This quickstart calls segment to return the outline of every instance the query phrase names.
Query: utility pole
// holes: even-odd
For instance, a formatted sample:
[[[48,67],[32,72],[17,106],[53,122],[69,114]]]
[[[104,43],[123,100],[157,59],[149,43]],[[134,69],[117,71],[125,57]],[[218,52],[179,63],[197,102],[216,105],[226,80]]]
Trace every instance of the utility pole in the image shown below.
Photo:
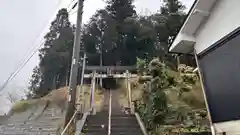
[[[78,71],[79,63],[78,64],[80,51],[81,37],[81,28],[82,22],[83,4],[84,0],[78,0],[78,8],[77,15],[76,30],[74,40],[73,52],[72,59],[72,63],[71,67],[70,76],[68,92],[69,92],[68,107],[65,119],[65,125],[67,125],[67,124],[73,115],[75,111],[76,94],[77,80]]]

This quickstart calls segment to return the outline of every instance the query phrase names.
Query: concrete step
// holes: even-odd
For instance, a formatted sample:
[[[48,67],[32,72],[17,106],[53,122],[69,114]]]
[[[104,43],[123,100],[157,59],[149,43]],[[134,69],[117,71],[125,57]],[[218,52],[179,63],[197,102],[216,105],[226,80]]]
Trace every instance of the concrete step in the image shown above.
[[[120,131],[122,132],[116,131],[111,131],[111,135],[143,135],[143,133],[138,130],[139,131]]]
[[[18,123],[2,125],[0,128],[0,135],[32,135],[38,134],[43,135],[47,135],[51,134],[52,135],[56,135],[58,130],[59,129],[55,126],[51,124],[47,123],[27,123],[21,122],[23,123]]]
[[[92,132],[107,132],[108,130],[108,126],[103,128],[101,127],[85,127],[83,128],[83,132],[89,133]]]
[[[125,129],[128,128],[126,129],[131,128],[140,128],[138,124],[111,124],[111,129],[117,128],[121,128]]]
[[[44,132],[40,131],[36,132],[27,131],[21,132],[11,131],[7,131],[3,133],[0,133],[0,135],[55,135],[59,134],[55,132]]]
[[[111,118],[111,135],[143,135],[143,134],[139,125],[135,116],[134,115],[126,114],[113,114]]]
[[[137,118],[129,118],[123,117],[120,117],[116,118],[112,118],[111,121],[112,126],[113,125],[124,126],[122,127],[127,126],[133,126],[134,124],[134,126],[139,124],[138,123],[136,119]]]
[[[84,133],[84,135],[107,135],[109,133],[107,132],[98,132],[100,131],[96,132]]]
[[[107,135],[108,131],[108,112],[106,111],[102,111],[104,112],[99,112],[95,115],[88,116],[82,132],[85,134],[83,135]],[[104,125],[104,127],[101,126]]]
[[[111,131],[117,131],[121,132],[122,131],[139,131],[137,130],[141,131],[140,127],[138,126],[132,127],[128,127],[130,128],[119,126],[117,127],[111,126]]]
[[[106,124],[104,125],[108,124],[108,116],[109,118],[108,113],[97,113],[96,115],[92,115],[87,117],[86,124],[89,125],[93,124],[94,125],[99,125]]]
[[[115,116],[111,118],[111,135],[143,135],[143,134],[134,115],[115,115]],[[102,135],[102,134],[106,135],[108,130],[108,117],[101,117],[97,115],[93,116],[89,116],[88,120],[85,125],[83,129],[83,133],[86,133],[83,135]],[[101,126],[104,125],[104,127]],[[104,122],[103,120],[104,118]]]
[[[43,123],[33,122],[24,122],[26,123],[22,122],[24,123],[20,123],[8,124],[2,126],[7,127],[24,127],[28,126],[41,127],[54,127],[54,123],[48,122]]]
[[[58,120],[62,119],[65,116],[61,109],[57,108],[47,108],[45,111],[43,105],[42,107],[30,109],[22,113],[14,114],[9,118],[5,124],[1,125],[0,126],[0,135],[57,135],[58,130],[59,128],[59,124],[60,124]]]
[[[84,135],[89,135],[87,134],[92,135],[107,135],[108,131],[108,125],[107,125],[102,128],[101,125],[97,125],[99,126],[86,126],[84,127],[82,133],[83,131]]]

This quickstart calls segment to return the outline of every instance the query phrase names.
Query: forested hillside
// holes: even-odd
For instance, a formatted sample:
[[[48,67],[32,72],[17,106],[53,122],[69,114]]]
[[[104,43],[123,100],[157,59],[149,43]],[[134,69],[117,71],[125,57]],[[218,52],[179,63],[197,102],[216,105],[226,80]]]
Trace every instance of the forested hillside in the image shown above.
[[[143,59],[149,62],[153,57],[157,57],[171,68],[176,69],[177,65],[176,59],[173,54],[168,54],[168,47],[179,30],[187,14],[183,12],[185,8],[179,0],[164,0],[161,6],[159,4],[159,12],[148,16],[141,16],[136,13],[135,8],[133,4],[133,0],[106,0],[106,7],[97,11],[91,18],[89,22],[82,27],[82,49],[84,49],[87,55],[87,65],[100,65],[101,62],[104,65],[136,65],[137,58]],[[32,78],[30,82],[30,90],[29,97],[40,97],[45,95],[52,90],[68,84],[68,81],[70,69],[75,27],[69,22],[67,9],[60,9],[49,29],[49,31],[45,36],[45,43],[43,48],[39,52],[40,63],[33,71]]]

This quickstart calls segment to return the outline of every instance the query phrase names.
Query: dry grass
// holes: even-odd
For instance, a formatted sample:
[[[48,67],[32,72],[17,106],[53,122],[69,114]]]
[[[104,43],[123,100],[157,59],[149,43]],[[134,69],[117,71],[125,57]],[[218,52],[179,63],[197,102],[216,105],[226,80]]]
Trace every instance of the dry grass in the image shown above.
[[[62,89],[52,91],[52,92],[44,97],[43,97],[39,99],[35,99],[23,100],[16,103],[12,107],[10,112],[13,113],[20,113],[32,108],[32,107],[43,106],[47,104],[45,103],[49,103],[52,104],[57,105],[61,108],[64,108],[66,104],[64,104],[67,100],[67,88],[63,87],[65,88],[60,88]]]
[[[20,101],[14,104],[13,107],[12,107],[10,112],[13,113],[18,113],[26,111],[27,109],[33,107],[35,104],[36,106],[36,104],[38,100],[22,100],[24,101]]]
[[[131,84],[132,100],[133,101],[137,101],[135,100],[141,99],[142,95],[142,89],[143,85],[142,84],[138,84],[138,78],[133,78],[130,80]],[[119,81],[120,91],[119,98],[119,102],[122,107],[128,107],[128,97],[127,93],[128,91],[126,86],[126,82],[125,79],[123,79]]]
[[[138,82],[139,78],[133,78],[129,81],[131,81],[132,97],[133,102],[134,101],[138,100],[142,98],[143,90],[142,92],[143,86],[143,84],[139,84]]]
[[[202,90],[201,86],[199,82],[197,82],[196,85],[195,84],[190,92],[183,93],[181,97],[179,97],[177,92],[175,91],[171,91],[168,93],[167,94],[168,102],[171,104],[176,104],[182,105],[186,104],[194,109],[200,109],[205,108],[205,104]],[[143,84],[139,84],[138,82],[139,78],[133,78],[129,81],[131,81],[132,97],[132,101],[135,101],[142,98],[142,92]],[[126,86],[125,81],[123,78],[120,82],[119,80],[119,85],[121,86],[120,90],[119,99],[121,106],[126,107],[128,106],[128,104],[127,90]],[[167,70],[166,72],[171,76],[175,77],[177,79],[181,78],[180,77],[178,72],[171,70]]]
[[[194,108],[199,109],[205,108],[205,103],[202,89],[200,83],[198,83],[192,87],[194,88],[189,92],[183,94],[182,96],[182,100],[189,105]]]
[[[118,97],[119,103],[121,107],[128,107],[128,103],[127,90],[126,83],[125,79],[119,79],[118,81],[118,85],[120,90],[119,91]]]
[[[96,89],[94,95],[95,102],[94,105],[98,113],[99,110],[100,111],[104,97],[101,91],[101,90],[96,87]],[[83,88],[85,92],[84,96],[85,104],[85,110],[89,109],[90,107],[90,85],[87,85],[83,86]]]
[[[39,99],[24,100],[20,101],[13,105],[12,109],[11,107],[11,112],[14,113],[18,113],[26,111],[26,110],[31,108],[31,107],[35,106],[35,107],[39,105],[44,105],[48,102],[52,105],[56,105],[60,108],[64,109],[66,108],[66,104],[68,100],[68,88],[66,87],[64,87],[53,91],[44,97],[43,97]],[[100,107],[102,102],[103,96],[100,91],[100,90],[97,89],[95,93],[95,106],[97,107],[98,111]],[[87,86],[83,86],[83,89],[85,89],[85,97],[86,107],[89,107],[90,95],[90,86],[86,85]],[[78,91],[76,92],[79,93]],[[78,90],[80,89],[76,89]],[[77,97],[78,99],[78,96]]]
[[[70,125],[66,132],[64,133],[67,135],[75,135],[75,130],[76,132],[75,127],[76,125],[72,123],[71,125],[70,123]]]
[[[63,100],[66,101],[68,97],[68,87],[62,87],[62,88],[55,90],[54,90],[49,94],[42,98],[40,99],[49,100],[55,103]]]
[[[183,93],[181,97],[178,96],[177,92],[173,91],[167,94],[168,99],[170,104],[186,104],[190,106],[195,109],[200,109],[205,108],[204,97],[203,98],[203,93],[200,82],[195,82],[197,83],[193,86],[191,91]],[[180,79],[179,73],[175,71],[171,70],[167,70],[167,73],[171,76],[172,76],[177,79]]]

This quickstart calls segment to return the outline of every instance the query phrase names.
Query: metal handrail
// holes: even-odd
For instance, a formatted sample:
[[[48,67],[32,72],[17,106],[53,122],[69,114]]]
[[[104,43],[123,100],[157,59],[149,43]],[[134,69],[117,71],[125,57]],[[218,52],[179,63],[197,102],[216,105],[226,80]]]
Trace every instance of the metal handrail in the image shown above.
[[[95,85],[96,79],[95,81],[96,77],[95,79],[96,73],[96,71],[94,71],[92,75],[92,78],[90,92],[90,108],[93,112],[94,107],[94,103],[95,99],[94,100],[95,90]]]
[[[88,113],[93,110],[94,99],[95,85],[96,71],[93,72],[91,87],[90,103],[90,111],[87,111],[87,113],[84,113],[83,119],[85,119],[85,120],[82,120],[85,122],[87,115],[88,117]],[[61,134],[62,135],[64,135],[67,130],[75,117],[76,117],[76,115],[80,110],[81,108],[81,112],[84,112],[84,109],[82,104],[81,103],[81,107],[77,109],[71,118],[68,123],[65,127]],[[84,54],[84,59],[82,73],[80,88],[80,92],[84,93],[83,94],[83,98],[84,96],[85,90],[84,90],[82,86],[83,86],[83,85],[84,74],[86,63],[85,64],[86,54]],[[79,99],[82,100],[84,99]],[[84,124],[83,122],[82,124]],[[82,126],[83,128],[83,125]]]
[[[112,108],[112,94],[110,89],[109,94],[109,109],[108,122],[108,135],[111,135],[111,120],[112,110],[111,106]]]
[[[147,135],[147,131],[143,122],[141,119],[140,115],[136,112],[135,111],[135,107],[132,101],[132,95],[130,79],[131,74],[130,74],[128,70],[126,73],[127,74],[126,83],[127,90],[128,96],[128,105],[131,110],[131,114],[134,114],[136,118],[141,130],[144,135]]]
[[[131,90],[130,77],[131,75],[127,69],[126,73],[126,77],[127,75],[126,80],[126,86],[127,90],[128,102],[128,106],[131,110],[131,113],[133,114],[134,112],[132,110],[133,110],[132,101],[132,94]]]

